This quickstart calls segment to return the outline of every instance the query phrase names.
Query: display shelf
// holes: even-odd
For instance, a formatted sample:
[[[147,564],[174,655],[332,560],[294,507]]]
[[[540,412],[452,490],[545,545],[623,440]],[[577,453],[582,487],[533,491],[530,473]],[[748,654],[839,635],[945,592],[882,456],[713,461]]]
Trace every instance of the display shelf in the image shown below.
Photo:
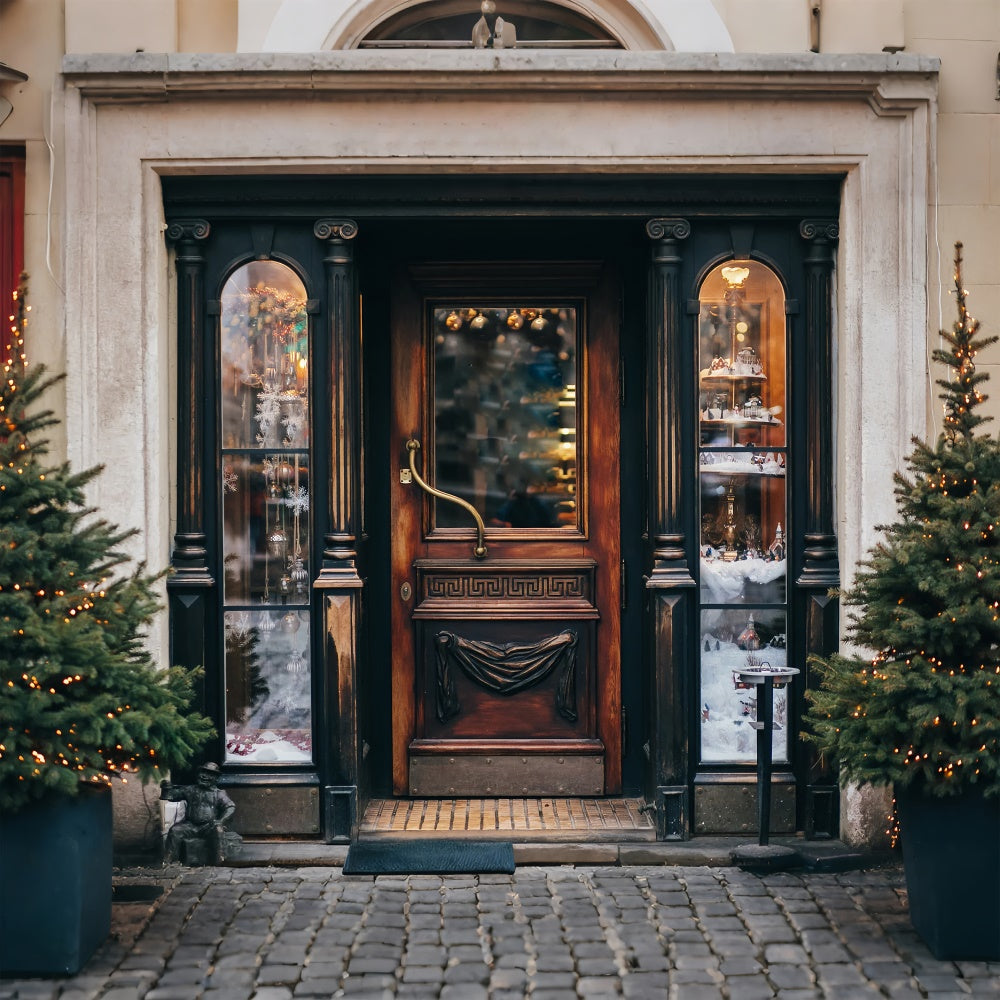
[[[703,427],[756,426],[782,426],[781,421],[770,416],[766,418],[748,418],[735,414],[731,416],[724,415],[720,418],[712,418],[702,417],[699,424]]]
[[[745,458],[731,459],[714,459],[709,456],[727,453],[703,452],[699,456],[699,472],[704,476],[714,476],[720,478],[739,476],[781,478],[785,476],[785,465],[782,457],[764,455],[762,461],[755,461],[756,453]]]
[[[701,373],[701,380],[703,384],[716,382],[729,384],[738,383],[759,384],[767,381],[767,376],[763,372],[751,373],[745,373],[732,369],[720,372]]]

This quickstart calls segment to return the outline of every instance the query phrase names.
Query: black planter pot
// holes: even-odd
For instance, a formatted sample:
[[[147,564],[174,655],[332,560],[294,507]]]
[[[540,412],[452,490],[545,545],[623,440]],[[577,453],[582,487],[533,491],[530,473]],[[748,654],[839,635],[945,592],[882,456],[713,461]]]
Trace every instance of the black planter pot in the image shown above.
[[[934,797],[912,787],[896,791],[904,865],[912,924],[938,960],[1000,961],[1000,797],[984,798],[980,790],[970,791],[958,796]]]
[[[0,816],[0,884],[3,898],[0,907],[0,975],[58,976],[76,974],[110,933],[112,885],[112,813],[110,788],[86,787],[76,797],[57,797],[38,802],[15,814]]]

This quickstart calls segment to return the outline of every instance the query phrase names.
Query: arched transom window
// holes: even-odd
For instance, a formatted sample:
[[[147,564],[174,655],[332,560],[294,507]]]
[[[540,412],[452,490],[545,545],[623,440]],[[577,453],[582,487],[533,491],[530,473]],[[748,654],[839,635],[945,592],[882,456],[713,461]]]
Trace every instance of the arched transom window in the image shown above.
[[[596,23],[578,12],[548,0],[485,0],[480,5],[474,0],[436,0],[412,6],[390,15],[375,26],[360,42],[361,48],[586,48],[622,48],[621,42]]]

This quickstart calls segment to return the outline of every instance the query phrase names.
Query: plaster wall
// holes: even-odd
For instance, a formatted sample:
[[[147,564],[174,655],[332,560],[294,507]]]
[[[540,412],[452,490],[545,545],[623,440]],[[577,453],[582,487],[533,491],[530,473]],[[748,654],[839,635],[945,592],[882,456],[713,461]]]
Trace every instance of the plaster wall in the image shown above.
[[[92,0],[65,0],[66,52],[94,52],[177,51],[177,0],[101,0],[99,5]]]
[[[984,334],[1000,334],[1000,266],[997,255],[997,233],[1000,229],[1000,103],[998,99],[997,54],[1000,49],[1000,5],[993,0],[958,0],[944,5],[932,0],[907,0],[904,10],[907,51],[932,54],[941,58],[938,128],[938,179],[928,237],[931,266],[929,286],[931,309],[927,344],[928,352],[939,346],[938,329],[950,329],[955,317],[952,288],[952,248],[956,240],[963,241],[965,259],[964,276],[971,312],[981,320]],[[983,353],[977,364],[991,375],[985,409],[1000,421],[1000,346],[995,345]],[[941,428],[941,409],[935,385],[928,385],[930,433],[933,437]],[[997,432],[997,422],[987,429]]]
[[[712,0],[731,38],[734,52],[808,52],[810,47],[810,28],[809,5],[801,0]],[[870,51],[863,48],[858,51]]]
[[[65,0],[65,52],[70,53],[103,52],[130,53],[142,51],[161,52],[235,52],[238,29],[238,0]],[[40,0],[58,7],[52,0]]]

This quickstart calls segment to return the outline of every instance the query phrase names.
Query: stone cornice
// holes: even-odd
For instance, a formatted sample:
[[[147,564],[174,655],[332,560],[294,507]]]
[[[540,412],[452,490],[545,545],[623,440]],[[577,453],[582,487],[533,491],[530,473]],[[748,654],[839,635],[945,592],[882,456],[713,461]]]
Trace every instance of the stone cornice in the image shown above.
[[[415,51],[353,50],[304,54],[72,54],[64,57],[62,70],[65,81],[95,103],[122,103],[204,99],[233,99],[332,93],[436,93],[475,98],[477,92],[548,93],[592,91],[605,93],[656,92],[754,98],[764,95],[819,99],[867,99],[877,108],[931,99],[936,95],[939,59],[907,53],[855,55],[813,54],[753,54],[599,51]]]

